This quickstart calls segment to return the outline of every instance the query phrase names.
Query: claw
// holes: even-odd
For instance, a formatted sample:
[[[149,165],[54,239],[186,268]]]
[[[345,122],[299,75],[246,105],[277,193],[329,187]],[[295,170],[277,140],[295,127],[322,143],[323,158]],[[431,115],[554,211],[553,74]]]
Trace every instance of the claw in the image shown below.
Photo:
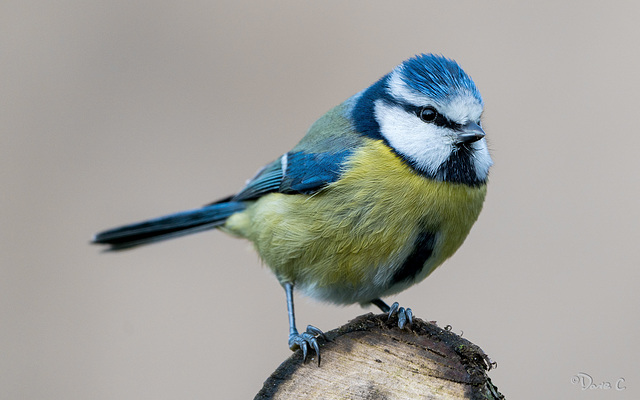
[[[400,307],[398,302],[394,302],[389,309],[388,313],[388,317],[387,321],[389,321],[394,314],[397,314],[398,318],[398,327],[402,330],[405,326],[409,327],[413,324],[413,319],[412,310],[409,308]]]
[[[407,318],[405,313],[405,309],[402,307],[401,306],[398,310],[398,325],[400,329],[403,329],[407,321]]]
[[[388,312],[388,320],[390,319],[392,315],[396,314],[399,308],[399,304],[398,302],[394,302],[391,306]]]
[[[321,359],[319,346],[317,340],[314,338],[311,342],[311,344],[313,347],[317,355],[318,359],[318,367],[320,364],[320,359]]]
[[[321,359],[319,345],[316,336],[317,335],[325,339],[326,339],[324,333],[319,329],[310,325],[307,327],[307,331],[301,334],[295,333],[290,334],[289,339],[289,345],[290,349],[294,351],[298,349],[299,347],[302,351],[303,362],[306,362],[309,348],[310,346],[315,351],[318,359],[318,367],[320,364]]]

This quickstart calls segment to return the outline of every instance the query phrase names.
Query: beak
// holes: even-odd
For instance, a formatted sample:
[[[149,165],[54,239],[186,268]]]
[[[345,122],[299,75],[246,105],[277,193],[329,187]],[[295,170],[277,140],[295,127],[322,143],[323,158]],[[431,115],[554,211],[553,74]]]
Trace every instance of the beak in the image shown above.
[[[469,144],[477,141],[485,137],[485,133],[479,125],[474,122],[469,122],[462,126],[459,134],[455,137],[456,144]]]

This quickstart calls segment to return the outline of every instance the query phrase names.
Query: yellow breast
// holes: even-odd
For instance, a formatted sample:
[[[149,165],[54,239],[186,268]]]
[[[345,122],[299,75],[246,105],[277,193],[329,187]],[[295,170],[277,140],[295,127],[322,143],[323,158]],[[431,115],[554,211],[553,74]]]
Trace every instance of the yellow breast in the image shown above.
[[[223,229],[252,241],[264,261],[274,272],[281,282],[292,282],[299,289],[321,299],[338,303],[362,303],[402,290],[408,286],[423,279],[446,259],[452,255],[463,242],[481,210],[486,192],[486,185],[474,187],[431,180],[418,174],[405,164],[382,142],[373,140],[353,154],[340,179],[313,195],[289,195],[274,193],[260,198],[245,211],[231,216]],[[392,282],[392,276],[412,251],[417,235],[426,231],[434,234],[436,239],[433,251],[420,272],[409,282]]]

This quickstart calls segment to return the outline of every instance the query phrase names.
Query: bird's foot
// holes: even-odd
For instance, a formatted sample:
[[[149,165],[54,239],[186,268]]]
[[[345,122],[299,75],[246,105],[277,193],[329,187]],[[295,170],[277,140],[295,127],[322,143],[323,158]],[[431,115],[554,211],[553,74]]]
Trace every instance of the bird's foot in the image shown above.
[[[400,307],[398,302],[394,302],[391,306],[388,312],[388,321],[393,315],[397,315],[398,319],[398,327],[402,330],[405,326],[410,327],[413,321],[413,317],[411,308]]]
[[[326,337],[321,330],[309,324],[306,331],[300,334],[296,331],[290,333],[288,342],[290,350],[294,351],[298,349],[302,349],[303,355],[303,362],[306,362],[309,346],[316,352],[318,360],[318,367],[320,364],[320,351],[317,338],[321,337],[326,341]]]

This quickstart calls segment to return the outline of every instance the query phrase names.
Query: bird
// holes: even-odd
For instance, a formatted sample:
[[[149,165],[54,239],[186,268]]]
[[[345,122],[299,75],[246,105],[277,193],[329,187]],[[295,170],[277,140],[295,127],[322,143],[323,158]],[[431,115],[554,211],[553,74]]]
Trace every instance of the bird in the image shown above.
[[[215,229],[251,241],[263,261],[271,270],[285,291],[289,324],[288,346],[292,350],[302,349],[304,363],[310,350],[314,351],[320,364],[319,338],[326,338],[321,330],[312,325],[300,333],[295,322],[294,291],[319,300],[340,305],[356,304],[377,306],[390,317],[397,314],[399,328],[412,325],[413,311],[394,302],[390,307],[382,298],[396,294],[423,280],[456,251],[463,243],[480,213],[486,196],[489,170],[493,163],[482,126],[483,100],[473,80],[455,61],[442,55],[422,53],[407,59],[366,89],[352,96],[320,117],[309,129],[296,146],[265,166],[235,194],[201,207],[104,231],[95,235],[91,242],[108,246],[107,251],[121,250],[211,229]]]

